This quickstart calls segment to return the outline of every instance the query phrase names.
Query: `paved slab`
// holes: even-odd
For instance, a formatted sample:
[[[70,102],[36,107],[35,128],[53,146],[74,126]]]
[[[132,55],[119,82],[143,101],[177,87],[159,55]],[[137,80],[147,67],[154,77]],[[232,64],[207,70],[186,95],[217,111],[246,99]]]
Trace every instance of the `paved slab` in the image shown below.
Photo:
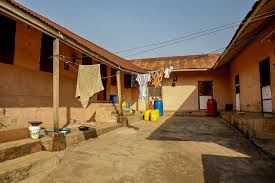
[[[62,161],[59,167],[46,176],[37,179],[37,182],[56,182],[60,183],[64,182],[68,183],[89,182],[115,182],[119,183],[126,182],[190,182],[207,182],[211,183],[220,182],[247,182],[251,183],[262,182],[275,182],[275,170],[273,162],[268,159],[247,140],[241,136],[238,132],[217,118],[197,117],[167,117],[156,123],[143,121],[132,124],[132,128],[120,128],[102,136],[96,139],[92,139],[71,147],[62,152]]]
[[[23,180],[27,178],[36,176],[40,174],[44,174],[49,171],[57,167],[57,166],[60,162],[60,158],[59,158],[58,154],[49,152],[38,152],[36,153],[17,158],[13,160],[10,160],[0,163],[0,182],[3,183],[15,183]],[[27,182],[30,183],[30,181]]]

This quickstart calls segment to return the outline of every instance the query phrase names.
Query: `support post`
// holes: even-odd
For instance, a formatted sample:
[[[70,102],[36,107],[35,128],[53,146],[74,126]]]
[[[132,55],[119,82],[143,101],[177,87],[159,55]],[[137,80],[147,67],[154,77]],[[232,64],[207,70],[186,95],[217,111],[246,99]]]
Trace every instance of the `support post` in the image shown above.
[[[118,96],[119,110],[119,114],[122,115],[122,103],[121,88],[121,80],[120,76],[121,76],[119,69],[116,74],[117,86]]]
[[[275,113],[275,32],[273,32],[273,43],[272,41],[273,45],[273,58],[271,62],[271,86],[272,102],[272,112]],[[273,29],[274,31],[274,27],[273,25]]]
[[[149,108],[149,89],[147,84],[146,89],[146,110],[150,109]]]
[[[53,44],[53,116],[54,130],[55,132],[59,132],[59,39],[54,39]]]

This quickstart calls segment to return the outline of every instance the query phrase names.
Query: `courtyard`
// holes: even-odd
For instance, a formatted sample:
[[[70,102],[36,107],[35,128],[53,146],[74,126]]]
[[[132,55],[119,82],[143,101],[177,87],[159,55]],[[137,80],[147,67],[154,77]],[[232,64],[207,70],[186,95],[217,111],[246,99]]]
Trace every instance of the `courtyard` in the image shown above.
[[[59,166],[50,172],[37,176],[30,180],[30,179],[25,182],[70,182],[74,183],[83,182],[169,182],[247,182],[253,183],[260,182],[275,182],[275,170],[274,163],[270,160],[236,130],[224,122],[219,118],[197,117],[187,117],[171,116],[162,118],[159,122],[154,122],[140,121],[131,124],[129,128],[124,127],[120,128],[94,139],[92,139],[70,147],[63,151],[58,152],[61,157],[61,162]]]

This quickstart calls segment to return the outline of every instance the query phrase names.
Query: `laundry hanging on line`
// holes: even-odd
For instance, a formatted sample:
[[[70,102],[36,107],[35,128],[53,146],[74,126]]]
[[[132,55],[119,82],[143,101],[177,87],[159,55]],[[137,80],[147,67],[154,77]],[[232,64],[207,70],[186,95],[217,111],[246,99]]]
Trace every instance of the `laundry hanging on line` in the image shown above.
[[[77,81],[76,92],[75,97],[80,97],[79,99],[83,107],[85,108],[87,107],[89,102],[89,98],[93,96],[94,94],[104,90],[104,87],[102,83],[100,69],[100,64],[97,64],[93,65],[79,65],[78,76]]]
[[[155,86],[156,88],[160,88],[161,86],[161,85],[163,78],[164,74],[164,70],[165,69],[162,68],[158,69],[158,70],[151,73],[151,76],[149,84],[151,86]]]
[[[171,66],[170,64],[169,66],[165,68],[164,73],[164,78],[169,78],[170,76],[171,71],[172,73],[173,68],[172,64]]]
[[[152,76],[148,73],[146,74],[138,74],[136,80],[139,84],[139,99],[141,100],[145,100],[147,96],[147,84],[149,80],[150,82],[150,77]]]

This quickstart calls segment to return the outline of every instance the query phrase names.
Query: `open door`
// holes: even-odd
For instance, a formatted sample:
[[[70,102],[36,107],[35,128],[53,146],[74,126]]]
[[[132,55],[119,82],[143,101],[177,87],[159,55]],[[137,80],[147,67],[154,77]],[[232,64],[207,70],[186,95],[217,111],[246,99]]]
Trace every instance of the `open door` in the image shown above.
[[[265,112],[272,112],[272,99],[271,86],[270,69],[270,62],[269,58],[267,58],[259,63],[260,79],[261,87],[260,85],[261,91],[262,111]]]
[[[199,108],[200,110],[204,110],[207,109],[207,103],[208,99],[212,99],[213,98],[212,81],[199,81],[198,84],[199,100]]]
[[[239,75],[236,75],[235,78],[235,105],[236,105],[235,107],[236,111],[240,111],[240,80]]]

